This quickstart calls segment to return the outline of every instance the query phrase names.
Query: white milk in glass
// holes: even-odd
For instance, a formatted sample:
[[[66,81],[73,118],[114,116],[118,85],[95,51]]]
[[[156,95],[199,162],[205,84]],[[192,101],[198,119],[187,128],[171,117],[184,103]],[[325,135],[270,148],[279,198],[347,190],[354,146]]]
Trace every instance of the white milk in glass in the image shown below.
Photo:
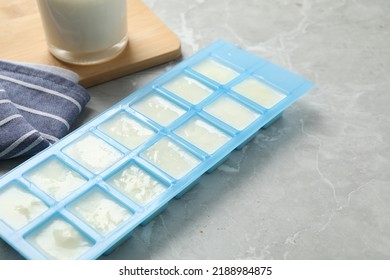
[[[243,105],[226,96],[222,96],[213,103],[207,106],[204,110],[208,113],[221,120],[234,128],[238,130],[243,130],[256,119],[261,115],[252,111]]]
[[[156,122],[161,125],[168,125],[185,113],[186,111],[178,106],[167,100],[155,94],[153,94],[144,98],[140,101],[132,106],[134,109],[148,117]]]
[[[151,147],[143,153],[143,157],[173,177],[178,179],[184,176],[199,164],[201,161],[170,140],[166,138],[163,138],[156,143]]]
[[[145,205],[150,202],[160,194],[166,190],[166,187],[153,178],[147,173],[138,167],[134,165],[130,165],[125,168],[109,179],[108,182],[114,187],[125,195],[132,200],[141,205]]]
[[[77,259],[90,248],[94,245],[75,228],[64,220],[57,218],[50,222],[37,232],[33,233],[32,235],[28,236],[27,241],[29,242],[46,256],[50,259],[69,260]]]
[[[123,156],[121,153],[103,140],[96,136],[92,134],[88,134],[64,149],[64,153],[72,158],[88,169],[96,173],[98,173],[106,169]]]
[[[15,184],[12,184],[4,189],[6,190],[0,192],[0,219],[7,223],[10,226],[15,229],[19,229],[41,214],[49,208],[39,199],[30,193]]]
[[[175,131],[175,133],[194,145],[206,152],[212,154],[226,143],[232,138],[215,127],[204,121],[199,118],[194,118]]]
[[[30,172],[25,175],[26,178],[55,199],[60,200],[69,194],[83,185],[86,181],[82,176],[68,167],[57,159],[53,158],[47,161],[42,165],[36,168]]]
[[[70,210],[82,219],[93,228],[97,231],[103,234],[107,234],[112,231],[124,222],[130,217],[131,217],[132,213],[117,203],[112,199],[99,190],[93,190],[85,195],[73,204],[70,206]]]
[[[236,92],[248,98],[262,106],[267,109],[271,108],[287,96],[279,92],[264,84],[257,79],[252,77],[251,77],[231,88]]]
[[[130,117],[125,113],[121,113],[115,117],[111,120],[99,126],[99,129],[126,147],[130,149],[134,149],[148,140],[155,135],[154,131]]]
[[[225,84],[229,82],[235,78],[239,76],[239,73],[229,67],[226,66],[218,62],[214,59],[210,58],[208,58],[193,67],[194,70],[211,79],[221,84]]]
[[[162,86],[178,96],[193,104],[197,104],[209,96],[213,91],[213,90],[199,82],[185,75],[179,75],[179,76]]]
[[[127,0],[37,0],[38,5],[49,49],[53,54],[60,59],[71,63],[82,64],[90,64],[105,61],[117,55],[123,50],[127,43]]]

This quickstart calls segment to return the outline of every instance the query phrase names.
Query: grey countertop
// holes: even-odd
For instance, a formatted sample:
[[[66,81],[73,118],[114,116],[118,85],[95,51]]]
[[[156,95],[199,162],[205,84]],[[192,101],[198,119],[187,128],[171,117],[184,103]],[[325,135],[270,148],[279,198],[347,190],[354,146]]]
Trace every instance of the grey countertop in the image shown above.
[[[271,1],[249,0],[234,1],[216,0],[155,1],[147,0],[146,4],[177,34],[182,43],[183,59],[218,39],[225,39],[309,79],[316,84],[316,88],[286,110],[283,118],[261,133],[241,151],[234,151],[230,159],[213,173],[203,176],[199,184],[181,199],[172,201],[166,210],[146,226],[137,228],[129,240],[104,259],[390,259],[390,27],[390,2],[386,0],[353,0],[339,1],[321,0]],[[92,99],[74,127],[81,125],[175,65],[179,60],[91,88]],[[22,258],[10,247],[0,240],[0,259],[18,259]],[[0,162],[0,175],[18,165],[23,159]]]

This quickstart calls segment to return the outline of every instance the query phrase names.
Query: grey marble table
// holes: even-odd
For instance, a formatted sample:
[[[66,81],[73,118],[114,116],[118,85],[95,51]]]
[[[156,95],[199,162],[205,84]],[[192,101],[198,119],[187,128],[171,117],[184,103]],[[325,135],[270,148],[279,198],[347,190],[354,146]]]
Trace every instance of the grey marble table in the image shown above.
[[[285,111],[284,117],[262,132],[242,150],[233,152],[232,157],[215,172],[202,177],[200,184],[181,199],[172,201],[167,209],[147,226],[137,228],[131,239],[103,259],[390,259],[390,0],[315,1],[305,0],[290,1],[286,0],[269,1],[251,0],[232,1],[216,0],[157,1],[147,0],[146,2],[182,40],[183,59],[220,38],[230,41],[242,47],[313,81],[318,87]],[[178,63],[174,62],[122,78],[90,89],[92,99],[74,127],[76,128]],[[0,259],[18,259],[22,258],[10,247],[0,240]],[[24,160],[0,162],[0,174],[3,174]]]

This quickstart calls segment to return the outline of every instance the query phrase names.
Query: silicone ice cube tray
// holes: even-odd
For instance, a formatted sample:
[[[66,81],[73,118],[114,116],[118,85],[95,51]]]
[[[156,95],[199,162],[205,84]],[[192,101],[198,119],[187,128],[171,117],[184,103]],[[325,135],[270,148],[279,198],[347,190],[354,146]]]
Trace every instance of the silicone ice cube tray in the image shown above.
[[[212,171],[227,158],[233,150],[241,148],[263,127],[270,125],[285,109],[313,87],[312,83],[255,55],[249,53],[225,41],[218,41],[185,60],[158,78],[137,91],[47,149],[11,171],[0,179],[0,236],[27,259],[94,259],[116,247],[121,241],[126,239],[137,226],[147,223],[163,210],[171,199],[178,198],[195,185],[203,173]]]

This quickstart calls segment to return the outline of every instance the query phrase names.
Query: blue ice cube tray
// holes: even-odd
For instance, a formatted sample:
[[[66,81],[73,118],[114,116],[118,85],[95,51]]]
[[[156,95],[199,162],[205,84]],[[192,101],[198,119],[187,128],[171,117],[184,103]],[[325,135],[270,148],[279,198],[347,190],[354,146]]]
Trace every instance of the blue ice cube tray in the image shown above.
[[[103,254],[111,251],[130,235],[137,226],[146,224],[163,210],[174,197],[178,198],[196,184],[204,173],[211,172],[226,159],[233,150],[240,148],[253,138],[260,129],[268,126],[282,114],[285,109],[314,86],[311,82],[225,41],[217,41],[174,67],[50,147],[9,172],[0,179],[0,199],[15,187],[25,197],[30,197],[30,202],[15,201],[15,205],[3,206],[0,216],[0,236],[27,259],[73,258],[78,259],[95,259]],[[17,209],[15,216],[23,221],[14,226],[14,218],[6,214]],[[71,184],[69,191],[60,184]],[[59,189],[55,190],[55,184],[59,184]],[[58,220],[62,224],[56,227]]]

